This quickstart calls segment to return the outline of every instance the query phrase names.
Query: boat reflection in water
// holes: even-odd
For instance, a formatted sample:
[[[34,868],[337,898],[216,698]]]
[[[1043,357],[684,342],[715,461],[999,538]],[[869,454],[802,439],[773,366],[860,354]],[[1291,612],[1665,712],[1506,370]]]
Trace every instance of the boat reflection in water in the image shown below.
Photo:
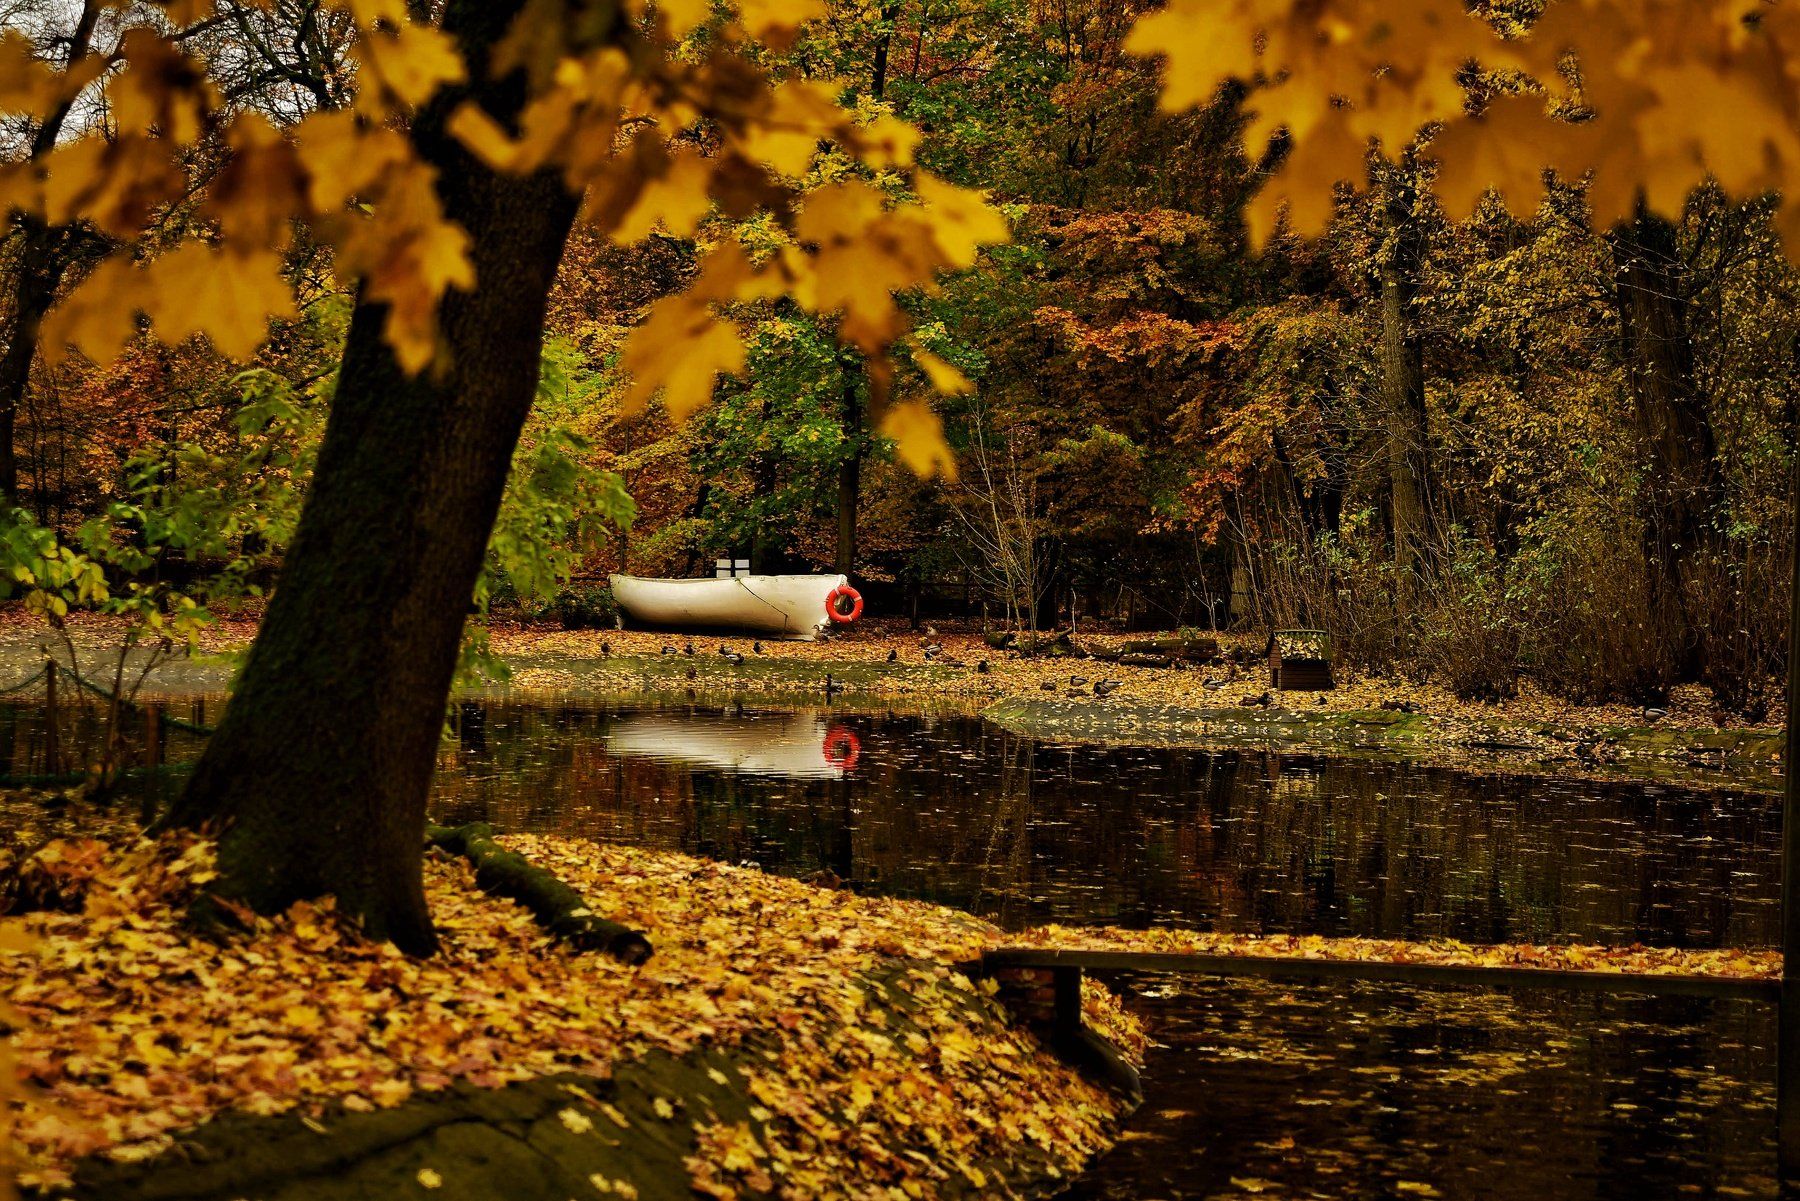
[[[841,779],[853,770],[860,755],[860,741],[849,727],[814,713],[793,713],[728,715],[641,713],[624,714],[615,720],[605,735],[608,752],[621,758],[638,758],[752,775],[815,780]]]

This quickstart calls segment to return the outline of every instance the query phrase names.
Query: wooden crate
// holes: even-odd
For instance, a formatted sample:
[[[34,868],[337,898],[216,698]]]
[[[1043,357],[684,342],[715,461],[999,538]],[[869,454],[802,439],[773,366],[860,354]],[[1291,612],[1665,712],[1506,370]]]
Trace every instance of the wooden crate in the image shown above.
[[[1328,632],[1317,630],[1281,630],[1271,633],[1268,648],[1271,688],[1281,690],[1316,691],[1330,690],[1335,687],[1330,664],[1330,641]]]

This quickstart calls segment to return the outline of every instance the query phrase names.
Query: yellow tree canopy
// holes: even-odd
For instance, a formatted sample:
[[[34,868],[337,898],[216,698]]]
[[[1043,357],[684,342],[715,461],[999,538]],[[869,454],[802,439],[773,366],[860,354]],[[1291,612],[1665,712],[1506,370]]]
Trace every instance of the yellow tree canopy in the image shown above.
[[[1800,248],[1800,189],[1790,187],[1800,169],[1800,6],[1786,0],[1552,0],[1535,19],[1526,4],[1472,10],[1460,0],[1172,0],[1164,10],[1139,19],[1127,48],[1167,60],[1163,102],[1170,110],[1206,103],[1230,80],[1248,88],[1248,147],[1257,154],[1280,129],[1291,139],[1291,154],[1250,212],[1253,238],[1266,240],[1283,205],[1296,232],[1315,234],[1330,220],[1334,184],[1361,178],[1372,141],[1391,157],[1424,135],[1439,166],[1434,186],[1452,217],[1466,216],[1488,190],[1499,192],[1516,215],[1535,212],[1549,171],[1565,181],[1585,183],[1596,223],[1606,227],[1632,214],[1640,198],[1654,211],[1677,216],[1693,188],[1711,179],[1734,197],[1783,192],[1778,223],[1792,258]]]
[[[556,171],[584,201],[585,220],[622,243],[657,232],[692,237],[709,211],[736,218],[766,210],[788,234],[777,250],[752,255],[731,239],[705,246],[692,287],[658,302],[623,353],[638,404],[658,394],[678,418],[708,400],[716,375],[740,369],[745,351],[730,303],[782,295],[838,323],[839,335],[868,354],[884,397],[886,353],[908,328],[893,293],[931,285],[937,273],[970,265],[982,245],[1006,238],[1005,221],[976,194],[938,180],[914,164],[915,130],[891,117],[857,122],[827,83],[773,77],[756,47],[784,44],[823,0],[739,0],[729,11],[706,0],[611,5],[562,0],[529,0],[487,69],[523,78],[529,99],[514,128],[467,101],[447,114],[448,131],[497,171]],[[0,167],[0,207],[15,221],[90,225],[118,246],[45,321],[46,352],[72,345],[96,360],[110,360],[142,326],[170,344],[203,333],[225,354],[246,357],[292,304],[281,266],[299,227],[331,248],[337,270],[386,307],[386,338],[406,370],[425,371],[442,355],[434,319],[445,290],[475,287],[467,233],[446,219],[434,191],[435,174],[405,130],[424,107],[442,102],[468,69],[449,34],[416,18],[407,0],[328,0],[353,26],[354,101],[346,109],[313,112],[279,131],[256,113],[226,105],[182,34],[215,15],[214,0],[163,0],[159,5],[119,5],[117,45],[73,63],[49,65],[19,33],[0,38],[0,115],[30,122],[71,104],[105,106],[95,133]],[[159,213],[190,201],[193,161],[223,146],[227,157],[199,200],[205,236],[157,254],[144,252],[141,234]],[[938,420],[920,404],[896,406],[884,416],[910,461],[927,467],[945,462]],[[838,181],[804,191],[801,180],[824,146],[852,161]],[[967,386],[948,366],[931,374],[946,391]]]

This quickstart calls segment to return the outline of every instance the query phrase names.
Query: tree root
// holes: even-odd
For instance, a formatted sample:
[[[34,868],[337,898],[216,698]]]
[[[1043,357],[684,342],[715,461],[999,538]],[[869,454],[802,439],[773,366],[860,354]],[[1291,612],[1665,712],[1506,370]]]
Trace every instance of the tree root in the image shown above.
[[[428,843],[465,857],[474,865],[477,884],[486,892],[516,901],[530,910],[540,923],[554,936],[582,951],[602,951],[630,965],[640,964],[652,955],[652,945],[644,934],[591,913],[586,899],[549,871],[498,844],[493,828],[485,823],[471,823],[457,828],[427,826]]]

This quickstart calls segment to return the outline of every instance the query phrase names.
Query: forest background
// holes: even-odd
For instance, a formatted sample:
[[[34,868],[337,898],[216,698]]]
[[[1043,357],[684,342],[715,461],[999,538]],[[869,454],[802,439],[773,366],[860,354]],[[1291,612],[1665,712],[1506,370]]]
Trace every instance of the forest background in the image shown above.
[[[902,399],[934,394],[932,374],[959,370],[975,387],[935,399],[955,462],[953,477],[921,478],[871,424],[868,365],[791,301],[747,303],[748,363],[692,421],[634,408],[620,350],[650,305],[690,282],[700,249],[733,236],[752,249],[771,232],[711,219],[691,238],[658,233],[629,247],[578,231],[553,294],[539,391],[492,543],[478,604],[604,622],[606,573],[705,574],[716,557],[748,558],[756,570],[843,570],[889,614],[963,605],[1004,626],[1106,621],[1133,627],[1325,627],[1347,666],[1441,678],[1467,698],[1509,697],[1524,677],[1573,699],[1657,702],[1677,683],[1704,682],[1727,711],[1759,720],[1783,662],[1799,319],[1770,199],[1745,204],[1697,191],[1677,224],[1649,214],[1596,233],[1581,186],[1554,182],[1536,213],[1521,221],[1495,199],[1452,221],[1431,194],[1428,141],[1337,194],[1327,235],[1305,242],[1280,228],[1253,253],[1245,211],[1287,150],[1278,137],[1260,162],[1243,156],[1241,96],[1229,86],[1199,111],[1160,113],[1156,62],[1124,51],[1143,4],[1082,0],[880,0],[834,4],[781,55],[784,72],[842,82],[860,119],[897,115],[923,130],[919,161],[950,182],[987,189],[1010,223],[1013,240],[909,305],[921,349],[894,384]],[[49,256],[22,226],[0,247],[0,317],[13,335],[0,368],[0,483],[32,520],[9,538],[56,536],[133,582],[106,597],[172,628],[271,585],[299,511],[353,304],[324,252],[301,241],[287,256],[298,311],[247,364],[197,338],[172,349],[146,337],[104,369],[18,337],[105,253],[73,229]],[[278,0],[259,21],[220,31],[214,62],[225,93],[276,123],[338,102],[348,44],[311,0]],[[6,20],[53,54],[74,7],[15,0]],[[1530,21],[1534,4],[1493,4],[1495,23]],[[187,236],[179,208],[160,218],[169,245]],[[841,177],[828,156],[813,169],[817,185]]]

